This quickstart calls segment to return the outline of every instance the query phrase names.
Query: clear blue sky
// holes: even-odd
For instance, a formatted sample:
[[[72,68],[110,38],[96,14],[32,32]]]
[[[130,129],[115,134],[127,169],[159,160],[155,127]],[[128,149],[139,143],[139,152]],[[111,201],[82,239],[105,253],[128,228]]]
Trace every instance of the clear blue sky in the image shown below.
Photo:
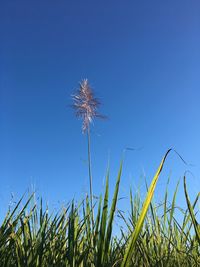
[[[173,147],[194,167],[185,166],[173,152],[166,163],[164,171],[158,186],[157,195],[158,201],[162,199],[167,177],[171,173],[170,191],[174,190],[176,182],[182,177],[185,170],[190,169],[195,176],[188,176],[189,192],[197,194],[200,187],[200,30],[200,2],[191,0],[165,1],[87,1],[47,0],[37,1],[4,1],[0,3],[0,170],[1,187],[0,192],[1,214],[8,204],[11,191],[16,199],[32,186],[53,206],[73,198],[80,199],[88,189],[86,137],[81,133],[81,122],[76,119],[70,107],[72,94],[83,78],[88,78],[92,87],[103,104],[99,110],[110,118],[105,121],[96,121],[92,127],[92,154],[94,182],[94,193],[99,195],[103,188],[108,158],[110,158],[111,174],[110,181],[112,190],[124,147],[143,148],[137,151],[127,151],[125,156],[124,171],[120,191],[120,197],[128,195],[130,185],[137,187],[141,176],[144,172],[149,183],[162,157],[168,148]],[[184,202],[183,195],[180,191],[179,199]]]

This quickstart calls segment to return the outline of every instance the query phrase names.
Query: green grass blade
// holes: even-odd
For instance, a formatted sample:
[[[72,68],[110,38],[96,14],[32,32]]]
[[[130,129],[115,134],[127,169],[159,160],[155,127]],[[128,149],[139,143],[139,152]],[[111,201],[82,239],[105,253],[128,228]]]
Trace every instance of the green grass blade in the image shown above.
[[[194,211],[189,198],[187,191],[186,181],[186,177],[184,175],[184,190],[187,204],[190,215],[194,226],[195,234],[196,232],[196,237],[200,245],[200,226],[197,221],[195,217]]]
[[[101,219],[100,229],[99,236],[98,250],[97,257],[97,266],[101,266],[102,264],[103,259],[104,255],[104,242],[106,230],[107,217],[108,211],[108,205],[109,187],[109,173],[107,173],[106,182],[106,186],[104,198],[102,214]]]
[[[117,201],[119,189],[119,186],[121,178],[123,162],[121,162],[120,167],[118,174],[117,181],[115,187],[114,195],[113,197],[111,209],[110,211],[108,224],[105,238],[105,242],[104,246],[105,250],[105,255],[107,259],[108,256],[108,252],[110,244],[112,231],[113,225],[113,221],[116,208]]]

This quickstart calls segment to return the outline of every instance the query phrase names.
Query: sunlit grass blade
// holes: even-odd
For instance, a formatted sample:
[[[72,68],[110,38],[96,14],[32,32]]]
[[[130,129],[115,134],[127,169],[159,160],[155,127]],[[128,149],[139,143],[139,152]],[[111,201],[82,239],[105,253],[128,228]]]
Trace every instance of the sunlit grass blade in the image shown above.
[[[124,258],[122,262],[121,267],[126,267],[130,266],[131,262],[131,259],[136,242],[141,230],[146,215],[153,196],[154,192],[158,179],[163,167],[165,161],[167,156],[171,150],[172,149],[169,149],[162,160],[160,165],[152,181],[148,191],[147,194],[145,201],[144,201],[140,216],[139,217],[137,223],[133,232],[130,238],[130,240],[127,248],[125,254]]]

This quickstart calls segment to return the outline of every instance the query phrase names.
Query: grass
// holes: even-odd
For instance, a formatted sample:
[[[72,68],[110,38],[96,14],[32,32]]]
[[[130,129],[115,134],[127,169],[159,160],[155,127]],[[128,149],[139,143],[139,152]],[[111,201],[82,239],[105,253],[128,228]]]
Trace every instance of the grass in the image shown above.
[[[158,207],[152,200],[157,182],[167,156],[170,151],[168,151],[164,157],[147,191],[146,197],[143,202],[137,194],[133,195],[133,193],[130,189],[130,212],[126,214],[117,209],[118,195],[123,164],[121,163],[116,181],[115,190],[110,204],[109,201],[109,173],[107,174],[105,191],[103,196],[100,196],[92,208],[90,204],[90,198],[86,197],[83,201],[77,203],[73,200],[66,207],[61,209],[57,214],[49,214],[48,208],[43,206],[42,199],[39,204],[34,201],[34,194],[27,199],[26,203],[22,205],[25,197],[22,197],[13,210],[8,212],[0,228],[0,266],[18,267],[37,266],[73,267],[77,266],[88,267],[103,267],[154,266],[162,267],[169,266],[200,266],[200,227],[197,221],[198,203],[200,193],[196,197],[194,203],[191,202],[187,189],[186,177],[184,177],[184,189],[187,206],[186,210],[179,208],[183,218],[181,222],[176,217],[175,209],[177,209],[176,197],[179,184],[177,186],[170,204],[168,198],[168,189],[166,189],[162,205]],[[113,235],[114,219],[116,215],[122,222],[123,227],[120,227],[120,235]],[[95,217],[93,221],[93,213]]]

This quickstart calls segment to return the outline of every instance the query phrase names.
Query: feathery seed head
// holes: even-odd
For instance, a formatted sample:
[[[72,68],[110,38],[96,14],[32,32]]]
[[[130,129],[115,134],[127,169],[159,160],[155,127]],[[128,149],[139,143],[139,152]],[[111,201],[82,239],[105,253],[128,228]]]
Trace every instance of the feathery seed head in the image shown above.
[[[74,104],[72,105],[76,112],[76,116],[82,119],[83,123],[82,127],[83,133],[89,128],[89,124],[92,122],[95,117],[101,118],[105,117],[99,114],[98,114],[97,110],[100,104],[99,99],[95,98],[91,88],[87,79],[84,79],[80,84],[80,86],[75,95],[72,95],[73,101],[74,99]]]

